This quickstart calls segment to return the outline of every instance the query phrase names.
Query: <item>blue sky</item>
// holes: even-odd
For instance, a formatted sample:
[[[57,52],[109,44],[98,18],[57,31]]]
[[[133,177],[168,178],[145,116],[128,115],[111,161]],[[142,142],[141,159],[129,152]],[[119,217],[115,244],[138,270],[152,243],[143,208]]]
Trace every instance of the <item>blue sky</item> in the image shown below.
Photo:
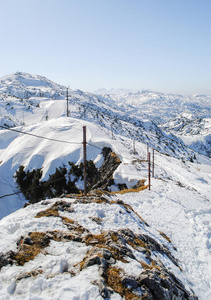
[[[18,0],[0,0],[0,77],[18,71],[42,75],[60,84],[88,91],[93,91],[98,88],[120,88],[149,89],[164,92],[169,92],[187,94],[211,94],[211,0]]]

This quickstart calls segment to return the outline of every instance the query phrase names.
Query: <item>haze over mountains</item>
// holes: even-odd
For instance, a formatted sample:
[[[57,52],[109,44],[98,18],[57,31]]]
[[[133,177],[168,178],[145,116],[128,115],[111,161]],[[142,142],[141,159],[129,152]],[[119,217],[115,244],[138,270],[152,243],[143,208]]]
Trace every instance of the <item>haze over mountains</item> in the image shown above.
[[[152,191],[145,191],[123,195],[119,197],[131,204],[146,220],[156,230],[161,230],[168,234],[178,249],[177,257],[181,260],[187,281],[191,281],[194,292],[202,299],[207,300],[211,296],[210,275],[211,223],[210,225],[211,159],[211,97],[204,95],[187,96],[147,91],[126,92],[122,90],[118,93],[97,90],[98,94],[68,89],[68,113],[67,109],[67,88],[51,81],[41,76],[18,72],[0,78],[0,116],[1,120],[0,141],[0,215],[4,229],[1,238],[5,238],[7,227],[13,218],[15,225],[8,230],[13,239],[13,234],[25,232],[28,225],[22,229],[20,220],[26,219],[25,210],[11,214],[22,207],[26,200],[22,194],[14,194],[19,192],[17,185],[13,176],[20,165],[24,165],[28,171],[37,168],[42,168],[43,173],[42,180],[47,180],[57,167],[65,165],[70,161],[78,165],[83,161],[82,140],[82,126],[87,126],[87,160],[92,160],[99,169],[103,162],[102,147],[109,147],[120,157],[121,163],[113,174],[114,182],[110,187],[110,191],[118,191],[118,184],[126,184],[128,188],[132,187],[140,180],[145,179],[147,184],[148,176],[147,149],[155,151],[155,176],[152,180]],[[11,285],[11,297],[17,296]],[[102,208],[97,217],[106,215]],[[81,292],[79,298],[88,294],[86,290]],[[119,223],[113,217],[114,227]],[[83,190],[83,185],[79,181],[78,187]],[[41,290],[40,295],[45,299],[44,294]],[[127,222],[123,222],[122,226],[127,226]],[[5,273],[8,278],[9,283],[9,273]]]

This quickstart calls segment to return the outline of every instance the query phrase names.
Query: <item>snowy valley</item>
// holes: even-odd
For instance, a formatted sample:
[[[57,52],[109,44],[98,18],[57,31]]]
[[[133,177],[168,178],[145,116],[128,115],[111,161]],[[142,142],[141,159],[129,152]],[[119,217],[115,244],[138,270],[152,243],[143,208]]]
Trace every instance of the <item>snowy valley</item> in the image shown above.
[[[18,72],[0,79],[0,209],[0,234],[1,238],[0,253],[0,299],[134,299],[159,299],[156,290],[165,299],[172,299],[177,293],[177,299],[199,299],[206,300],[211,298],[211,120],[211,97],[204,95],[189,96],[168,94],[149,91],[119,92],[100,90],[95,94],[78,90],[68,89],[41,76]],[[87,127],[87,161],[92,160],[98,169],[102,166],[104,159],[102,151],[105,147],[111,149],[121,162],[113,173],[113,180],[106,194],[100,194],[95,192],[86,199],[75,196],[49,199],[22,208],[27,201],[18,188],[14,175],[21,164],[28,170],[42,168],[42,181],[46,181],[56,168],[67,166],[69,161],[79,166],[83,159],[83,126]],[[40,237],[47,241],[32,259],[22,262],[19,255],[30,245],[36,245],[36,237],[30,236],[30,232],[46,233]],[[141,180],[148,184],[148,170],[147,153],[154,151],[155,173],[151,181],[151,189],[135,190],[134,186]],[[126,252],[120,257],[114,256],[118,247],[124,248]],[[169,292],[175,275],[178,289]],[[89,253],[97,255],[96,262],[91,265]],[[121,184],[128,188],[128,192],[117,193]],[[120,283],[122,290],[112,284],[112,277]],[[157,285],[153,288],[148,279],[154,276]],[[79,180],[76,186],[83,191],[83,182]],[[64,233],[72,235],[64,238]],[[131,240],[136,240],[136,246]],[[161,277],[167,280],[162,282]],[[61,236],[56,235],[57,230]]]

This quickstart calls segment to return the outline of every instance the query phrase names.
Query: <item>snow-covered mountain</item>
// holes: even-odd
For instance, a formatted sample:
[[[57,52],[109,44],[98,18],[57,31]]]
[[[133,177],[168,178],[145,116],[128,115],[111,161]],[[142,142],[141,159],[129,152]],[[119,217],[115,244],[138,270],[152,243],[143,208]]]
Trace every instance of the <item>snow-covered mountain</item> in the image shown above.
[[[55,83],[44,77],[39,75],[32,75],[27,73],[21,72],[16,72],[16,73],[4,76],[5,77],[0,78],[0,94],[11,95],[18,97],[22,99],[27,99],[34,96],[39,97],[49,97],[53,99],[60,99],[65,93],[65,87]]]
[[[198,117],[197,115],[193,115],[189,113],[183,113],[179,115],[171,120],[162,125],[163,129],[172,133],[183,139],[184,143],[197,152],[198,152],[211,158],[211,118],[203,117]]]
[[[198,95],[188,96],[173,94],[167,94],[145,90],[136,92],[127,92],[119,90],[120,91],[107,91],[104,96],[108,97],[118,103],[121,108],[140,118],[148,118],[164,130],[173,134],[180,138],[192,149],[204,155],[211,157],[210,149],[211,131],[210,122],[211,124],[211,96],[203,95]],[[103,91],[98,90],[100,94],[104,94]]]
[[[47,230],[46,221],[32,221],[32,227],[22,221],[26,218],[25,210],[32,215],[43,205],[20,210],[12,215],[11,213],[21,208],[26,201],[23,195],[19,193],[14,175],[20,165],[24,165],[27,170],[42,168],[42,181],[47,180],[56,168],[66,164],[70,161],[78,165],[83,161],[83,151],[82,144],[83,138],[82,127],[87,126],[87,160],[93,160],[98,169],[103,163],[102,148],[109,147],[118,156],[121,162],[113,175],[113,183],[110,187],[111,192],[118,190],[118,184],[124,184],[131,189],[137,182],[144,179],[147,185],[148,175],[147,151],[154,149],[155,167],[155,175],[152,179],[152,189],[136,193],[127,193],[118,197],[131,205],[136,212],[144,217],[153,229],[163,231],[169,236],[178,251],[175,255],[181,262],[184,275],[174,270],[179,277],[188,285],[189,280],[195,293],[200,299],[207,300],[211,296],[210,275],[211,224],[210,219],[211,165],[209,140],[210,132],[211,105],[209,96],[194,96],[170,95],[147,91],[124,94],[99,95],[76,90],[68,89],[68,113],[66,88],[50,81],[44,77],[25,73],[16,73],[0,78],[0,117],[1,121],[0,144],[0,218],[1,238],[7,242],[9,234],[16,242],[16,236],[24,235],[31,231]],[[48,284],[58,284],[66,298],[65,287],[60,286],[61,280],[66,280],[63,275],[50,282],[40,277],[33,279],[24,279],[23,284],[18,284],[16,278],[22,270],[19,265],[16,270],[5,265],[2,279],[6,285],[0,285],[0,292],[12,299],[20,299],[26,291],[28,299],[36,295],[42,299],[58,298],[57,292],[50,296]],[[65,269],[61,266],[72,264],[63,252],[64,257],[55,261],[55,271],[50,264],[43,269],[50,276]],[[85,283],[85,288],[80,290],[78,299],[85,297],[94,289],[94,295],[102,299],[91,284],[92,276]],[[70,282],[74,286],[71,300],[81,278],[90,273],[85,273]],[[104,215],[108,217],[102,207],[95,212],[93,217],[104,219]],[[83,226],[87,225],[91,231],[94,225],[87,221],[92,217],[90,212],[84,220]],[[207,143],[206,151],[193,146],[194,141],[196,146],[201,138],[201,144]],[[118,228],[119,219],[114,216],[111,223]],[[28,273],[33,271],[32,261],[27,264]],[[74,245],[69,245],[68,251],[72,253]],[[10,281],[10,269],[14,275]],[[122,299],[118,295],[110,299]],[[121,229],[129,223],[124,221]],[[67,226],[60,224],[65,231]],[[57,255],[51,248],[52,255]],[[23,286],[26,280],[27,289]],[[37,257],[37,264],[41,262]],[[81,259],[84,258],[82,250]]]
[[[116,102],[123,107],[127,107],[130,112],[135,112],[140,115],[144,116],[144,115],[160,124],[166,122],[182,113],[190,113],[198,117],[202,118],[206,117],[207,118],[211,118],[211,96],[203,95],[198,95],[188,96],[176,94],[168,94],[146,90],[141,90],[143,91],[124,93],[109,93],[109,91],[105,94],[110,96]]]

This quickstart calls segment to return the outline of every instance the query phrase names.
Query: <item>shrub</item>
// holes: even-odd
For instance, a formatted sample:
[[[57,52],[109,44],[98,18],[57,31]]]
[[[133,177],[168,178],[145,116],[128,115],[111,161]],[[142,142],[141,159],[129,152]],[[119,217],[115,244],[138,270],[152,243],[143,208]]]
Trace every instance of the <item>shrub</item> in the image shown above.
[[[79,193],[79,190],[76,186],[76,182],[83,179],[83,162],[78,166],[71,162],[69,162],[70,169],[69,172],[65,166],[60,167],[56,169],[54,174],[50,175],[48,180],[44,182],[41,181],[42,173],[42,169],[34,169],[30,172],[29,170],[25,171],[25,167],[23,165],[19,166],[19,167],[14,176],[16,178],[16,182],[21,191],[30,203],[35,203],[46,198],[52,198],[61,196],[63,194],[75,193]],[[86,163],[88,189],[90,189],[97,179],[98,171],[93,162],[91,160]],[[72,181],[71,177],[72,174],[75,177]]]

